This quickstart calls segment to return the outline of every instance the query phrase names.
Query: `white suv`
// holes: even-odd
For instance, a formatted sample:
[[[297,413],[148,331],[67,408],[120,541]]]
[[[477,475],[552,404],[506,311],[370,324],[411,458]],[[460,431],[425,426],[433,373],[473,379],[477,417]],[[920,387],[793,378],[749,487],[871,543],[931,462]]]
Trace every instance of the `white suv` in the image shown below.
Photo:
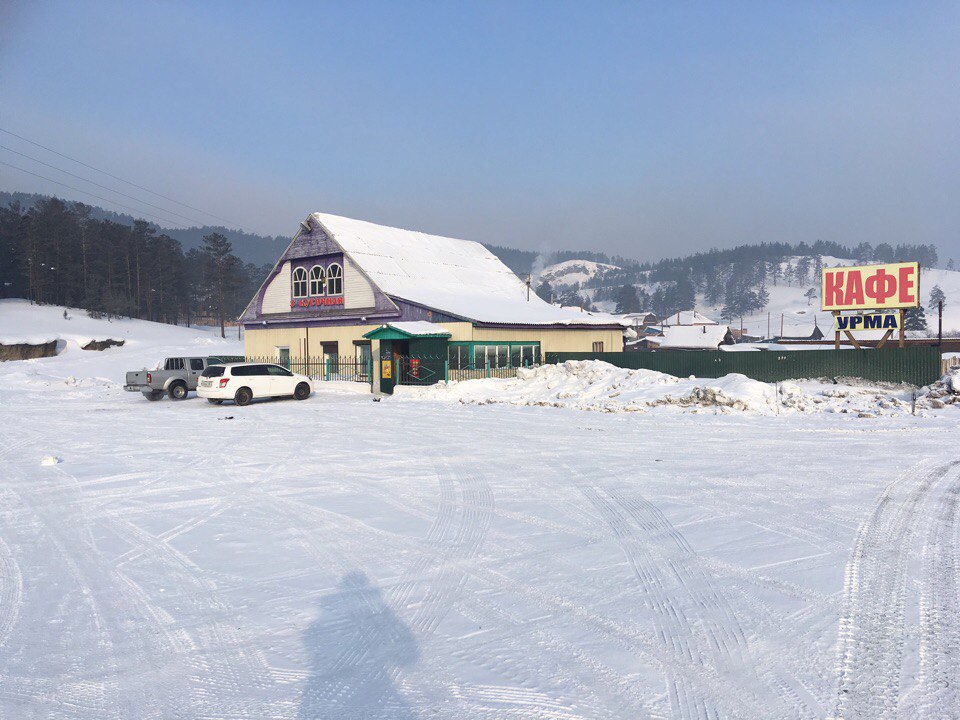
[[[223,365],[212,365],[205,369],[198,383],[197,394],[212,403],[219,404],[226,400],[234,400],[237,405],[246,406],[253,398],[291,396],[298,400],[305,400],[312,392],[312,382],[309,377],[294,373],[279,365],[258,363],[232,363]]]

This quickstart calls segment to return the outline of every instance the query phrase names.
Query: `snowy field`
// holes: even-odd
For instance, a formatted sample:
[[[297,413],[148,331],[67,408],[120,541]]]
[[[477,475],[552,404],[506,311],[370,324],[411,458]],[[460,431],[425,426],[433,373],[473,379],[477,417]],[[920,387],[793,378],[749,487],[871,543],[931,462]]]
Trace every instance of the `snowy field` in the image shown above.
[[[960,472],[955,407],[922,416],[861,418],[851,414],[663,411],[606,414],[567,408],[445,402],[408,395],[374,403],[361,385],[327,384],[309,400],[214,406],[196,400],[153,403],[120,389],[123,371],[165,355],[148,332],[133,332],[127,346],[94,354],[70,348],[57,358],[0,365],[0,718],[319,718],[344,720],[454,718],[689,718],[956,717],[960,710],[954,686],[960,643],[957,548]],[[184,351],[235,352],[237,345],[171,328]]]

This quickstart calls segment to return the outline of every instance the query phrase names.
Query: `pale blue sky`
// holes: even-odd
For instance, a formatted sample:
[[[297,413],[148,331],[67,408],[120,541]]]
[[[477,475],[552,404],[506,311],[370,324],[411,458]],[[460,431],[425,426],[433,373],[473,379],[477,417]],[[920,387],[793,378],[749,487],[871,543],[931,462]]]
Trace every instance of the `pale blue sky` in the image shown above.
[[[22,2],[0,2],[0,126],[261,233],[290,234],[309,211],[322,210],[416,229],[532,249],[594,248],[645,259],[758,241],[932,242],[960,260],[960,10],[958,2],[735,3],[515,2],[450,3]],[[0,165],[0,189],[54,192],[77,199],[92,200]],[[0,143],[97,180],[113,182],[0,133]],[[81,187],[80,183],[0,149],[0,159]]]

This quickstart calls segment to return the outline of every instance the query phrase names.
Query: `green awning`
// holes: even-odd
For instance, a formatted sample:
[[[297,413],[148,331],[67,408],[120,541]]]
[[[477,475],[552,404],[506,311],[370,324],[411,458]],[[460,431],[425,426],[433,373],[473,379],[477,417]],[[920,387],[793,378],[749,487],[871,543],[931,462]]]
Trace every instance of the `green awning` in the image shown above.
[[[424,321],[408,322],[388,323],[363,335],[363,337],[372,340],[407,340],[423,338],[451,338],[451,333],[442,326],[437,324]]]

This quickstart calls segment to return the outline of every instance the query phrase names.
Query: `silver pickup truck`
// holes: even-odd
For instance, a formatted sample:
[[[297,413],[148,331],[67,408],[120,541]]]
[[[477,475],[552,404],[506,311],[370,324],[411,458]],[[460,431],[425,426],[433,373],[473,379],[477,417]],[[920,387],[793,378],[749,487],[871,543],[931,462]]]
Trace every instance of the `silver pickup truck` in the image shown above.
[[[189,391],[195,391],[201,375],[208,365],[223,364],[223,360],[213,357],[172,357],[165,359],[162,365],[150,370],[146,369],[127,372],[124,390],[131,392],[141,392],[148,400],[155,401],[168,394],[172,400],[182,400],[186,398]]]

